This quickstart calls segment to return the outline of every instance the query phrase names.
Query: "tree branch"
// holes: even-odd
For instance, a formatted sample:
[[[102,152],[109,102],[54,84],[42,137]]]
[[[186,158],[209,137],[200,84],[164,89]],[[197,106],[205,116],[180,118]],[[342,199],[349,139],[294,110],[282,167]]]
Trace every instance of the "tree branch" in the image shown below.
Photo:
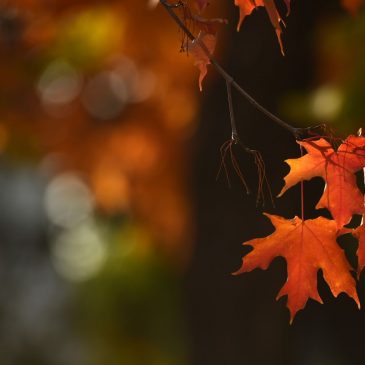
[[[234,79],[219,63],[209,51],[203,42],[196,38],[191,32],[180,18],[173,10],[185,5],[180,1],[171,5],[167,0],[160,0],[161,5],[164,7],[170,16],[190,40],[198,43],[216,70],[227,83],[227,92],[232,87],[238,91],[252,106],[261,112],[278,125],[290,132],[296,139],[300,139],[304,135],[309,132],[312,128],[297,128],[292,126],[273,114],[259,103],[237,83]],[[238,138],[237,131],[232,128],[232,136],[235,132]]]
[[[231,138],[235,143],[238,143],[239,139],[239,137],[236,123],[234,113],[232,95],[232,84],[227,81],[226,80],[227,94],[228,102],[230,119],[232,135]]]

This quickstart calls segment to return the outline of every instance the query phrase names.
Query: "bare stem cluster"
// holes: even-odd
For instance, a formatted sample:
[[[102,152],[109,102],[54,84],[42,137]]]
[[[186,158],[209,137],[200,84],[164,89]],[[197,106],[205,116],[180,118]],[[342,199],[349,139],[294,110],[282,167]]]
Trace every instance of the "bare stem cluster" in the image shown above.
[[[260,186],[261,190],[264,181],[266,182],[265,170],[263,162],[259,152],[245,146],[240,139],[235,118],[232,95],[232,89],[234,89],[255,108],[262,113],[272,121],[289,132],[298,140],[314,135],[318,136],[325,126],[323,125],[305,128],[298,128],[291,125],[281,119],[268,110],[258,102],[245,90],[238,84],[235,80],[220,64],[211,53],[203,42],[199,38],[195,37],[181,18],[176,14],[175,10],[185,6],[184,2],[180,1],[171,4],[168,0],[160,0],[160,3],[179,27],[186,37],[192,42],[196,42],[200,47],[208,58],[210,62],[221,77],[225,80],[226,84],[231,130],[231,139],[225,142],[221,149],[222,161],[225,170],[225,164],[224,160],[228,151],[231,157],[232,165],[245,187],[248,194],[249,190],[241,172],[237,161],[234,157],[232,151],[232,146],[239,145],[247,153],[252,155],[259,170]],[[258,196],[262,196],[262,191],[259,189]]]

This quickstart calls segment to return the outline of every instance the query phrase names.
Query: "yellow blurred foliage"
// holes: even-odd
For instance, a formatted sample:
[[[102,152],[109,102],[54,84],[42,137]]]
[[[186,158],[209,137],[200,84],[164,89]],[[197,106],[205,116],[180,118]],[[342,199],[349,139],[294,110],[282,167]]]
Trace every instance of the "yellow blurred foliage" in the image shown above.
[[[64,1],[18,0],[4,5],[2,11],[9,16],[14,29],[10,35],[4,29],[1,34],[2,52],[0,78],[3,86],[7,88],[0,109],[2,127],[1,148],[7,153],[37,163],[48,156],[59,156],[53,168],[54,173],[70,170],[80,171],[85,177],[94,193],[100,213],[105,215],[128,214],[145,226],[153,235],[157,244],[167,253],[183,262],[188,256],[190,247],[191,217],[186,180],[187,166],[186,141],[194,130],[197,105],[195,71],[190,58],[179,55],[179,33],[175,26],[160,9],[150,10],[147,1]],[[31,145],[19,146],[19,135],[26,136]]]

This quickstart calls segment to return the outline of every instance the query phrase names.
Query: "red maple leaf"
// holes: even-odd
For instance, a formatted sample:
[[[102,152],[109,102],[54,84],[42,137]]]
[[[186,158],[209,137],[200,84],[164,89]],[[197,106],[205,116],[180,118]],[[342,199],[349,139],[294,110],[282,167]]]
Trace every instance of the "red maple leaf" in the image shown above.
[[[221,25],[228,23],[226,19],[218,18],[205,18],[192,12],[189,7],[183,7],[185,21],[190,21],[193,28],[193,30],[198,30],[199,32],[197,36],[193,41],[187,40],[187,47],[182,46],[192,55],[195,60],[195,64],[200,70],[199,83],[200,91],[202,91],[202,82],[207,73],[207,66],[211,63],[210,58],[214,51],[215,50],[218,30]],[[199,3],[203,5],[203,2]]]
[[[199,12],[205,11],[204,10],[209,4],[209,0],[195,0],[195,5]]]
[[[290,311],[291,322],[298,311],[304,308],[308,299],[311,298],[321,303],[323,303],[317,289],[317,270],[322,270],[324,279],[328,284],[332,294],[336,297],[343,292],[348,294],[360,306],[359,300],[357,295],[355,281],[350,272],[351,268],[347,261],[344,253],[336,241],[338,231],[336,223],[323,217],[304,221],[297,217],[289,220],[273,215],[265,214],[271,221],[275,228],[275,232],[265,238],[256,238],[243,244],[252,246],[253,250],[243,258],[242,267],[233,274],[238,274],[251,271],[256,268],[266,269],[275,257],[282,256],[287,262],[288,279],[280,291],[277,298],[287,295],[287,306]]]
[[[363,217],[361,225],[352,231],[353,236],[358,239],[358,249],[357,251],[358,263],[357,274],[359,279],[360,275],[360,274],[365,266],[365,230],[364,217]]]
[[[206,51],[203,49],[201,44],[203,44],[208,52],[211,54],[213,53],[216,45],[216,38],[215,34],[200,32],[196,39],[192,42],[189,42],[188,47],[188,52],[191,53],[195,60],[194,64],[199,68],[200,72],[199,81],[199,87],[202,92],[202,82],[205,77],[207,73],[207,66],[211,63]]]
[[[281,23],[284,23],[279,13],[275,4],[274,0],[235,0],[235,5],[240,8],[240,16],[239,21],[237,26],[237,30],[239,30],[243,21],[244,21],[245,17],[251,14],[253,10],[260,6],[265,7],[268,14],[271,22],[276,32],[282,54],[284,54],[283,46],[281,37],[282,33]],[[289,15],[290,9],[290,0],[284,0],[287,7],[287,12]]]
[[[221,18],[215,18],[207,19],[192,13],[190,13],[190,19],[193,23],[196,28],[205,33],[216,35],[220,26],[229,22],[225,19]]]
[[[364,198],[356,183],[356,176],[353,174],[365,166],[365,137],[349,136],[339,147],[336,153],[328,141],[321,139],[314,141],[298,142],[309,153],[297,159],[290,159],[285,161],[290,167],[290,172],[285,178],[285,185],[279,195],[279,197],[283,195],[285,191],[302,180],[309,180],[317,176],[323,178],[326,184],[323,194],[315,208],[327,208],[337,223],[338,227],[348,224],[354,214],[362,214],[364,210]]]

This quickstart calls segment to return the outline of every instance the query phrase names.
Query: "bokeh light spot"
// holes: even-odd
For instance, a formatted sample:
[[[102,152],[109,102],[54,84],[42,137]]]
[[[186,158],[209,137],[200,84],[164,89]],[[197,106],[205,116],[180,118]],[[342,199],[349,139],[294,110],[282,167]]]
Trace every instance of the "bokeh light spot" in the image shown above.
[[[343,96],[340,90],[333,86],[328,85],[324,85],[316,90],[313,95],[311,105],[314,116],[315,117],[326,121],[330,121],[337,117],[341,110],[343,103]]]
[[[77,175],[70,173],[62,174],[54,178],[47,187],[45,195],[45,207],[47,215],[51,222],[61,227],[70,228],[79,224],[91,215],[93,208],[93,198],[87,186]]]
[[[52,261],[55,268],[58,273],[67,280],[79,282],[89,279],[95,275],[102,267],[106,259],[107,253],[107,249],[103,240],[95,225],[92,222],[88,221],[80,225],[64,232],[54,242],[52,246]]]
[[[42,101],[45,106],[51,106],[54,104],[67,104],[74,100],[78,95],[81,89],[82,83],[82,79],[77,70],[64,60],[57,60],[51,63],[50,63],[41,76],[38,83],[37,88]]]

